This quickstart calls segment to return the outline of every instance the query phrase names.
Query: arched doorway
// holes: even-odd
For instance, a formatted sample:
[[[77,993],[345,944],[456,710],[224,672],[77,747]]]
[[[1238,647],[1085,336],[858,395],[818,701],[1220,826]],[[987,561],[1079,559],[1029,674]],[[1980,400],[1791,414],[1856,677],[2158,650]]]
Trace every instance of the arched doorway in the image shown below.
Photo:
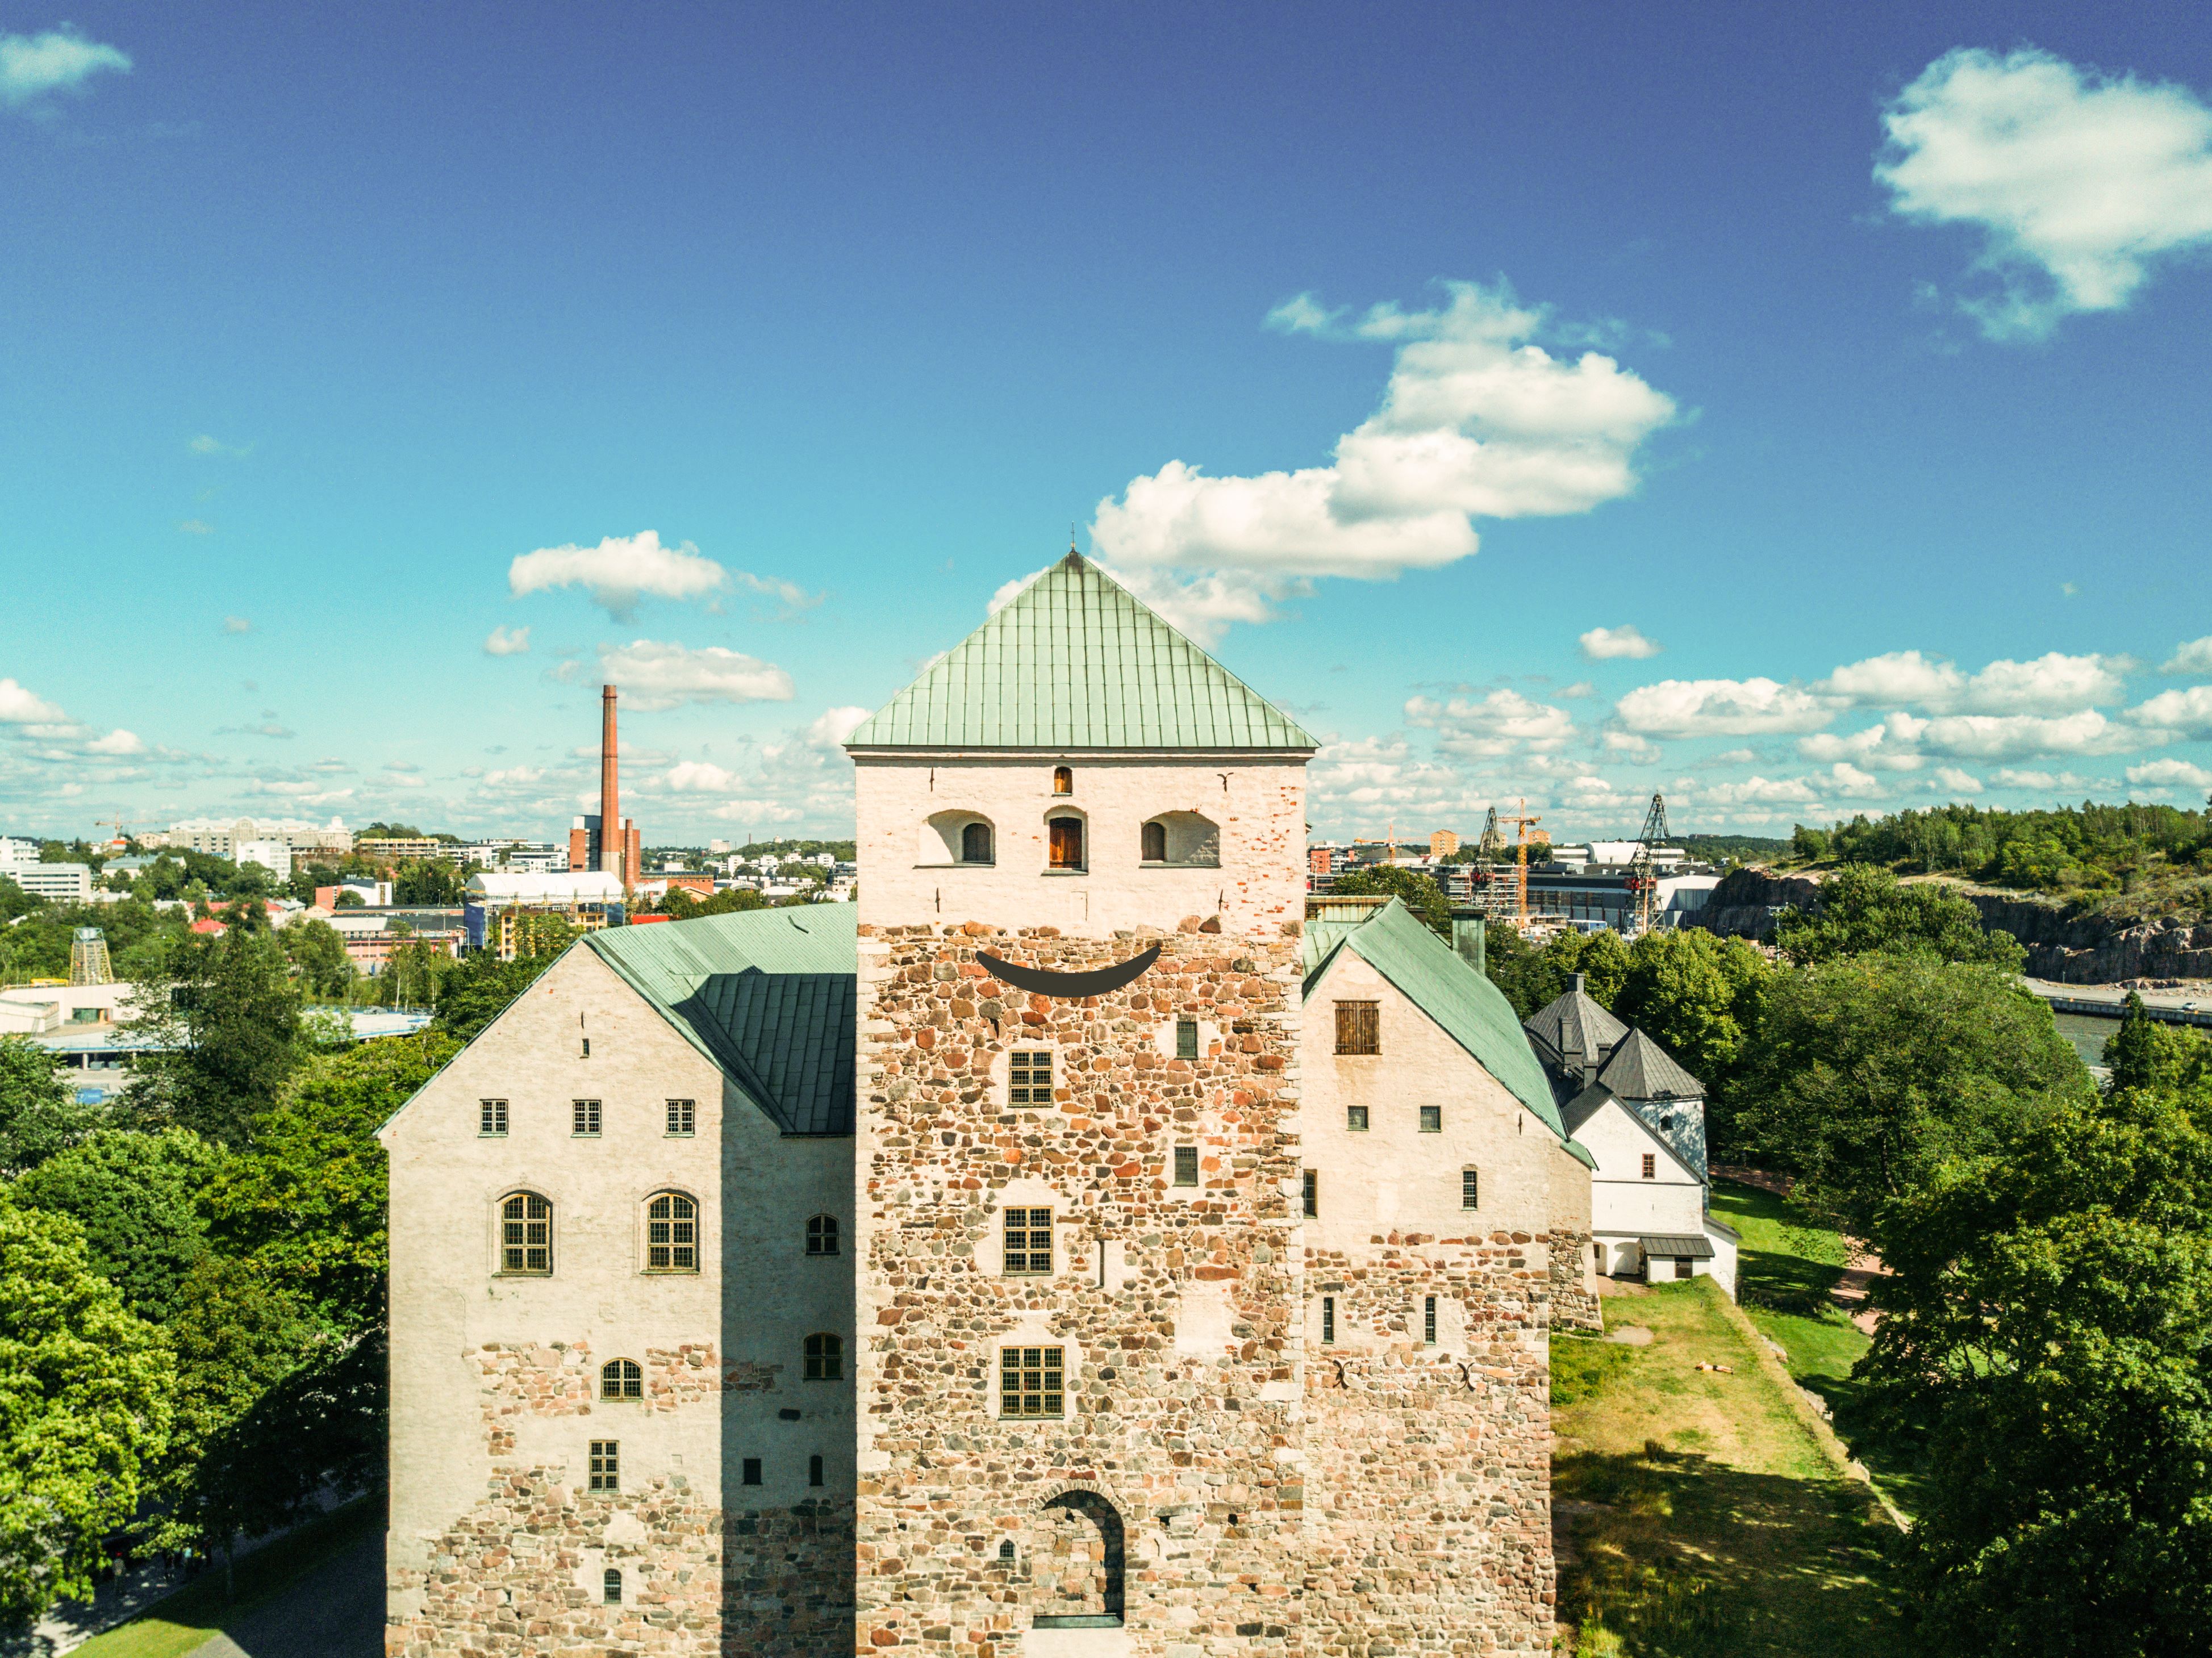
[[[1121,1627],[1124,1606],[1124,1527],[1115,1505],[1094,1491],[1076,1490],[1061,1493],[1043,1503],[1039,1540],[1032,1557],[1033,1626],[1042,1628]]]

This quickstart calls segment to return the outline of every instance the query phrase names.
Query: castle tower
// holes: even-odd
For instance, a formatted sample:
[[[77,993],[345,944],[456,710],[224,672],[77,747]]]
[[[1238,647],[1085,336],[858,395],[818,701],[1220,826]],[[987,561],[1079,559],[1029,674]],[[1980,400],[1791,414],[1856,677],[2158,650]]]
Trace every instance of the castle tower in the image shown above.
[[[1301,1172],[1296,1129],[1305,764],[1315,739],[1072,551],[854,733],[860,883],[855,1193],[858,1649],[944,1654],[1273,1654],[1301,1651],[1302,1403]]]

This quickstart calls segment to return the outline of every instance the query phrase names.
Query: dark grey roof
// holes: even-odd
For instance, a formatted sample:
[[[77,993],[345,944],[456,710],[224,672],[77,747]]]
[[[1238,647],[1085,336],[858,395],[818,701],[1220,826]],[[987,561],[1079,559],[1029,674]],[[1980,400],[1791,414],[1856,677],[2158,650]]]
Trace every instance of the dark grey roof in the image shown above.
[[[1703,1099],[1704,1086],[1674,1060],[1657,1042],[1638,1029],[1627,1030],[1600,1071],[1599,1078],[1615,1096],[1626,1100]]]
[[[1580,975],[1577,975],[1575,987],[1531,1017],[1524,1025],[1541,1059],[1553,1066],[1564,1064],[1571,1052],[1594,1062],[1601,1060],[1610,1048],[1628,1034],[1628,1028],[1582,990]]]
[[[1646,1256],[1706,1259],[1713,1258],[1716,1253],[1709,1239],[1701,1235],[1654,1235],[1638,1237],[1638,1246]]]
[[[1562,1121],[1569,1135],[1577,1134],[1581,1129],[1613,1096],[1601,1082],[1593,1082],[1566,1103],[1561,1109]]]

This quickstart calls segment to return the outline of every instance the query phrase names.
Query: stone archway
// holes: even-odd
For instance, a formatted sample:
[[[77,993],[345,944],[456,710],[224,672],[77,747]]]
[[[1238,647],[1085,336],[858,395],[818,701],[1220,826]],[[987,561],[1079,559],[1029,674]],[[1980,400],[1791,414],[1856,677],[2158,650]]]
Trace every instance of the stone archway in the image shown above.
[[[1121,1626],[1125,1601],[1125,1541],[1123,1521],[1112,1503],[1094,1491],[1078,1488],[1065,1491],[1042,1503],[1037,1542],[1031,1558],[1032,1625],[1040,1628],[1102,1628]]]

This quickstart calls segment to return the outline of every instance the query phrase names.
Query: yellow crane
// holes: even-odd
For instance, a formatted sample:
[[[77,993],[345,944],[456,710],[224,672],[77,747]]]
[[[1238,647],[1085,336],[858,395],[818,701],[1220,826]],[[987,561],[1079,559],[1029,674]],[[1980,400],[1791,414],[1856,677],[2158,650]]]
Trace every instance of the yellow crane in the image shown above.
[[[1541,821],[1539,816],[1527,814],[1525,798],[1517,802],[1521,809],[1518,813],[1500,813],[1496,816],[1498,824],[1513,824],[1516,828],[1516,899],[1515,920],[1516,927],[1525,927],[1528,920],[1527,887],[1528,848],[1532,842],[1549,846],[1549,831],[1540,831],[1532,836],[1528,830]]]

